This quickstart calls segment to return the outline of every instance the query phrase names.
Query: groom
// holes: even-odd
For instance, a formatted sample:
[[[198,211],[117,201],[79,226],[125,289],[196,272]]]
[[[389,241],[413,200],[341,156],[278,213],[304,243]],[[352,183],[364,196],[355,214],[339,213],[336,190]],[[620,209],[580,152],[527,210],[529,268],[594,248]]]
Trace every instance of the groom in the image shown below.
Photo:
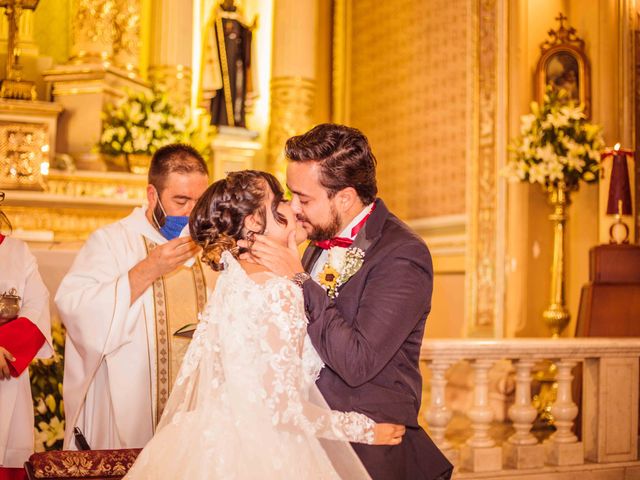
[[[352,445],[374,480],[429,480],[450,478],[452,466],[417,423],[422,384],[418,364],[426,317],[430,310],[433,276],[431,258],[425,243],[387,209],[383,201],[376,197],[376,161],[365,136],[356,129],[334,124],[321,124],[302,135],[287,140],[285,153],[288,159],[287,184],[293,196],[291,205],[311,241],[300,263],[293,238],[288,247],[279,246],[266,237],[256,236],[251,252],[258,262],[275,272],[297,281],[303,288],[306,313],[309,321],[308,332],[313,344],[328,368],[324,368],[316,384],[333,410],[362,412],[376,421],[406,425],[406,433],[400,445],[388,446]]]

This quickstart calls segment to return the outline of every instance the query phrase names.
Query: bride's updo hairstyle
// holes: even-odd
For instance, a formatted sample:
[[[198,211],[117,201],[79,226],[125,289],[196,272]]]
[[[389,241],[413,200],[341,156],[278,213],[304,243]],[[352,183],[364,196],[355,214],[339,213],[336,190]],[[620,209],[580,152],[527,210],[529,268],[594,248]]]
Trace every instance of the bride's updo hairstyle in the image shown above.
[[[264,202],[270,188],[274,196],[271,206],[271,212],[278,223],[286,225],[286,218],[276,210],[283,199],[284,192],[277,179],[269,173],[253,170],[245,170],[229,173],[225,179],[214,182],[200,198],[190,214],[189,223],[190,234],[194,241],[203,249],[202,260],[217,271],[223,269],[220,261],[222,253],[228,249],[236,259],[242,251],[236,244],[241,238],[251,241],[252,235],[264,233],[267,221],[267,214]],[[249,231],[244,227],[245,218],[256,213],[261,227],[260,231]]]

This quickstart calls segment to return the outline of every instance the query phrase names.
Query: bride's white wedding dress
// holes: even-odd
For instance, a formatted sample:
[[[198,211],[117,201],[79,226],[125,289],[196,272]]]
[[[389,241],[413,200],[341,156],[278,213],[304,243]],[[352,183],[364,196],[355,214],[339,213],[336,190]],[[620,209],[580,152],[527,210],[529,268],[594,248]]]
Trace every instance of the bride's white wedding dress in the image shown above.
[[[323,364],[307,337],[302,292],[292,282],[268,273],[248,275],[229,253],[225,252],[222,259],[225,265],[196,330],[155,435],[143,450],[126,478],[131,479],[266,479],[369,479],[368,475],[348,442],[373,443],[374,422],[360,413],[331,411],[314,384]]]

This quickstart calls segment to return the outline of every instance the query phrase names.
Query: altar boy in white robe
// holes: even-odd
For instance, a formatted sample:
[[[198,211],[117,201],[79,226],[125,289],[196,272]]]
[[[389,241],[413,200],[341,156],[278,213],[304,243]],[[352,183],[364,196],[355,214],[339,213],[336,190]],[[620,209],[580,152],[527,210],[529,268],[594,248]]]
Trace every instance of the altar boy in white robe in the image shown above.
[[[181,326],[197,322],[197,315],[206,303],[206,286],[203,268],[196,256],[198,248],[188,235],[180,235],[196,202],[208,185],[207,167],[200,154],[190,146],[178,144],[160,148],[151,160],[147,190],[148,206],[135,209],[128,217],[94,232],[79,252],[70,270],[64,278],[56,294],[55,301],[67,330],[63,395],[67,417],[64,448],[76,448],[73,436],[73,427],[80,427],[92,449],[132,448],[143,447],[153,435],[189,341],[174,334]]]
[[[21,480],[25,478],[23,465],[34,450],[34,415],[28,366],[34,358],[49,358],[53,353],[51,335],[49,304],[49,294],[40,276],[35,258],[23,241],[2,235],[5,226],[11,231],[11,224],[0,209],[0,293],[9,295],[18,302],[19,310],[10,314],[6,309],[0,319],[0,480]],[[0,203],[4,198],[4,193],[0,191]]]

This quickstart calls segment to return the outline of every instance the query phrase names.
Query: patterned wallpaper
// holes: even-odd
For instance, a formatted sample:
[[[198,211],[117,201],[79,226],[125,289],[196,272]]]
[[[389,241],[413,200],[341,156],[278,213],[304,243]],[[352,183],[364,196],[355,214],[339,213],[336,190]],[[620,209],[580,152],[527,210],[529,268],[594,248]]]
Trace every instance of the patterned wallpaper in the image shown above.
[[[349,88],[350,124],[363,130],[370,140],[377,158],[380,194],[395,213],[406,219],[465,213],[465,179],[467,138],[471,133],[469,118],[469,44],[467,36],[471,2],[467,0],[398,0],[390,3],[377,0],[352,0],[351,77]]]

